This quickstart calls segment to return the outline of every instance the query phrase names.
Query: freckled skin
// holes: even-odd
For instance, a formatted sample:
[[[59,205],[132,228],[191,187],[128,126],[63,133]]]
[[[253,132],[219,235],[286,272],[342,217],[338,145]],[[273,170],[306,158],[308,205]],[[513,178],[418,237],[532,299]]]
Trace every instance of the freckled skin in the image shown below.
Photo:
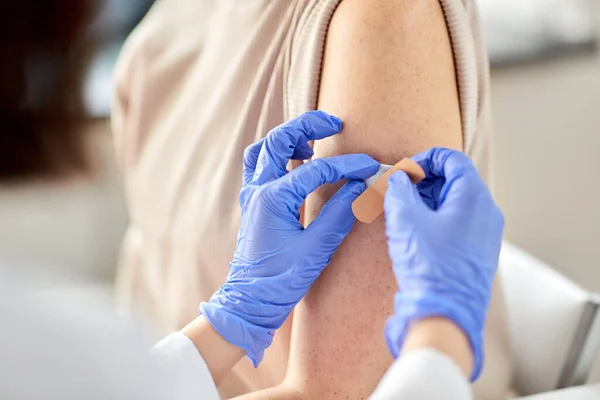
[[[402,158],[435,146],[462,149],[461,121],[451,48],[442,11],[437,0],[392,2],[381,0],[365,3],[358,0],[344,0],[336,12],[329,32],[318,107],[344,120],[344,129],[341,134],[315,143],[315,158],[364,151],[382,163],[394,164]],[[300,391],[310,399],[368,398],[393,360],[389,354],[383,336],[384,323],[393,310],[393,296],[397,288],[387,251],[383,214],[371,224],[357,223],[324,272],[295,312],[288,378],[292,382],[301,382]],[[310,223],[338,187],[329,185],[318,190],[305,202],[306,223]],[[378,27],[377,33],[373,33],[373,25]]]

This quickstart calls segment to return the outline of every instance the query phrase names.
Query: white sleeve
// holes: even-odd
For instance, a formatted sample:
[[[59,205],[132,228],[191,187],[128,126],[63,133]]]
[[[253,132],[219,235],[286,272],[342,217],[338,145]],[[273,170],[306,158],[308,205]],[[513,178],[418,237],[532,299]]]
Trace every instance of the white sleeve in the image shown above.
[[[405,399],[434,400],[444,399],[451,400],[469,400],[473,398],[472,391],[468,382],[455,362],[448,357],[435,350],[425,349],[410,352],[396,360],[389,369],[369,400],[401,400]]]
[[[218,394],[206,365],[189,339],[181,334],[174,334],[157,345],[151,356],[147,327],[133,325],[131,321],[116,316],[108,295],[97,293],[88,287],[54,281],[35,283],[4,277],[0,269],[0,320],[7,329],[0,329],[0,399],[25,399],[98,400],[117,399],[140,400],[218,400]]]
[[[167,337],[154,346],[152,353],[157,359],[164,371],[168,373],[173,381],[181,391],[186,394],[186,399],[193,399],[216,400],[220,399],[217,389],[207,366],[203,359],[191,340],[181,332],[176,332]]]

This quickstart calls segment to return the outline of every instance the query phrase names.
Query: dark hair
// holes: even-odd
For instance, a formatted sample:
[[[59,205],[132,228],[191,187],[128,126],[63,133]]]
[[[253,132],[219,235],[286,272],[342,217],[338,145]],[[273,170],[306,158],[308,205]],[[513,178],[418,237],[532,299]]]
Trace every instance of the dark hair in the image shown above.
[[[84,171],[88,165],[82,143],[82,137],[77,127],[82,115],[79,97],[79,91],[82,66],[76,44],[80,41],[89,11],[89,0],[1,0],[0,5],[0,103],[0,183],[30,179],[60,177],[70,173]]]

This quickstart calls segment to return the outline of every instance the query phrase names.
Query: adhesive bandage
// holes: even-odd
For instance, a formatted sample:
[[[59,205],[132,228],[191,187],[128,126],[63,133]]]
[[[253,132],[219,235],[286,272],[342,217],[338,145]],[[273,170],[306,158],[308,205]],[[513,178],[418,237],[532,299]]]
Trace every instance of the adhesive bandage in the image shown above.
[[[382,164],[378,172],[373,176],[365,181],[368,187],[352,204],[352,211],[356,218],[360,221],[368,224],[374,221],[383,211],[385,194],[388,188],[388,178],[395,172],[400,170],[406,173],[410,178],[412,183],[416,184],[425,178],[425,174],[421,167],[414,161],[406,157],[393,166]]]

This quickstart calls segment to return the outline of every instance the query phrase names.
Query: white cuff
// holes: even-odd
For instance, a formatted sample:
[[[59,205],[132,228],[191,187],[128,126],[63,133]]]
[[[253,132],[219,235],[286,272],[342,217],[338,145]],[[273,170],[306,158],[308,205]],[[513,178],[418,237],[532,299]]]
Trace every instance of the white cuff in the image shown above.
[[[163,368],[164,373],[175,382],[181,396],[177,397],[175,396],[171,399],[192,399],[219,400],[219,395],[209,370],[203,359],[191,340],[181,332],[177,332],[168,336],[153,347],[152,354],[156,357]]]
[[[472,400],[472,390],[462,372],[453,360],[432,348],[412,351],[398,358],[388,370],[370,399],[375,400],[400,400],[404,399],[437,400],[441,399],[450,400]]]

